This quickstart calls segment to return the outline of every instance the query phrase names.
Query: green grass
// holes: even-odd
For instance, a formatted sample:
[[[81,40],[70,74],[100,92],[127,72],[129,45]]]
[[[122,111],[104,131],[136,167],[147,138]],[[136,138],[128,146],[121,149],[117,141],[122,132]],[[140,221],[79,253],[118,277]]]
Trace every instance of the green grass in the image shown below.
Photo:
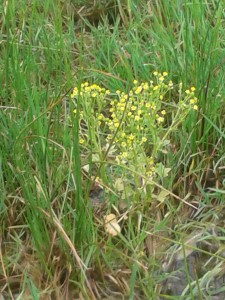
[[[224,177],[225,117],[224,56],[224,33],[225,25],[223,1],[147,1],[115,1],[115,5],[101,16],[92,11],[85,0],[86,9],[78,22],[74,3],[50,0],[42,1],[3,1],[0,5],[1,16],[0,23],[0,85],[0,257],[0,293],[7,299],[110,299],[157,299],[161,291],[160,285],[168,274],[163,271],[163,261],[191,249],[201,252],[202,265],[196,281],[193,285],[188,274],[188,259],[184,261],[189,289],[183,299],[192,299],[220,272],[223,259]],[[90,98],[78,97],[73,103],[69,97],[74,87],[88,81],[110,90],[103,111],[108,116],[109,102],[118,89],[126,93],[132,88],[134,79],[143,82],[152,80],[155,70],[161,72],[168,71],[168,80],[174,81],[174,89],[169,92],[162,105],[170,109],[162,129],[148,132],[149,136],[155,135],[154,145],[149,144],[145,149],[154,154],[154,162],[158,163],[157,174],[146,188],[146,192],[140,187],[140,179],[146,179],[144,165],[136,153],[131,164],[124,165],[115,160],[114,143],[119,131],[115,130],[112,142],[105,148],[105,136],[110,132],[108,127],[99,127],[94,114],[98,106],[93,106],[93,113],[90,117],[92,103]],[[183,82],[183,90],[195,86],[199,109],[180,116],[178,124],[171,130],[179,103],[178,84]],[[122,232],[114,238],[105,232],[103,218],[112,212],[120,221]],[[100,188],[98,180],[103,188],[103,205],[98,209],[92,206],[91,192],[100,197]],[[186,238],[202,230],[203,249],[198,243],[185,242]],[[169,142],[159,151],[151,151],[164,135]],[[96,26],[90,24],[87,11],[100,21]],[[78,144],[82,134],[88,137],[89,144]],[[84,119],[80,124],[80,113],[86,109]],[[161,299],[176,299],[167,293]],[[75,105],[78,113],[73,113]],[[198,207],[197,211],[189,205]]]

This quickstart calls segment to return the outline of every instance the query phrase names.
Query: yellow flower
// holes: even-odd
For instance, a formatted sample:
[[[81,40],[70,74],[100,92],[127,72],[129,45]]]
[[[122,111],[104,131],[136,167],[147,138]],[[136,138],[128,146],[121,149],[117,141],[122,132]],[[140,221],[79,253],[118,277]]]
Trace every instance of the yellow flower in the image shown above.
[[[170,80],[168,84],[169,87],[173,87],[173,82]]]
[[[124,158],[126,158],[128,155],[128,153],[126,152],[124,152],[120,155]]]
[[[190,94],[190,90],[187,89],[185,92],[188,96]]]
[[[131,106],[131,110],[134,111],[136,110],[136,106]]]
[[[133,83],[135,85],[137,85],[138,81],[136,80],[134,80]]]
[[[166,76],[169,74],[167,72],[163,72],[163,76],[167,77]]]
[[[102,114],[97,117],[97,118],[99,121],[103,119],[103,115]]]
[[[163,109],[161,112],[162,115],[165,115],[166,113],[165,109],[164,111]]]
[[[72,95],[71,93],[71,98],[73,98],[78,95],[78,89],[76,86],[73,90]]]
[[[128,116],[131,116],[132,114],[132,112],[128,112]]]
[[[150,170],[146,172],[146,175],[150,177],[153,175],[153,172]]]
[[[87,87],[86,86],[84,90],[86,91],[84,92],[90,92],[91,88],[92,87],[88,86]]]
[[[142,137],[142,142],[146,142],[147,140],[147,138],[146,137]]]
[[[191,87],[191,91],[194,92],[196,90],[195,87]]]
[[[122,142],[121,145],[122,147],[126,147],[127,143],[126,145],[126,142]]]
[[[142,86],[140,86],[136,88],[135,93],[136,94],[140,94],[142,90]]]
[[[140,116],[138,115],[136,115],[134,119],[137,121],[139,121],[140,120]]]
[[[198,106],[196,105],[194,105],[193,108],[194,110],[198,110]]]
[[[135,136],[132,134],[131,133],[128,137],[129,140],[132,141],[134,140]]]
[[[80,144],[84,144],[85,140],[81,138],[80,137],[79,142]]]
[[[158,116],[157,121],[159,124],[163,122],[164,122],[164,118],[163,117],[159,117]]]
[[[152,165],[154,161],[152,157],[148,157],[148,161],[147,159],[148,164]]]
[[[157,70],[156,72],[155,70],[153,73],[154,76],[157,76],[158,74]]]
[[[92,84],[90,87],[91,90],[94,90],[96,88],[96,84]]]
[[[149,86],[147,82],[143,83],[142,82],[142,86],[144,90],[148,90],[149,88]]]

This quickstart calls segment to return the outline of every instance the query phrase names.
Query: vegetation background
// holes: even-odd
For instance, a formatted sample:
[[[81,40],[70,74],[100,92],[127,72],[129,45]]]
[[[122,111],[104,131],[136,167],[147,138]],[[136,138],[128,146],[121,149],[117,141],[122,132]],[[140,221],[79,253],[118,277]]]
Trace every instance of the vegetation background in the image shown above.
[[[213,279],[223,276],[224,254],[224,192],[225,88],[224,84],[225,68],[225,21],[224,0],[192,1],[141,1],[130,0],[118,1],[91,1],[29,0],[7,1],[0,2],[0,85],[0,229],[0,296],[5,299],[175,299],[173,285],[168,292],[161,287],[169,276],[162,261],[171,261],[178,248],[182,250],[186,277],[182,283],[187,285],[185,299],[203,299],[223,292],[221,284],[216,285],[219,291],[211,293],[206,288]],[[182,122],[180,127],[170,136],[171,146],[170,151],[161,157],[163,164],[171,169],[171,173],[159,182],[162,187],[192,205],[187,205],[169,194],[159,199],[161,190],[158,186],[143,205],[135,195],[131,208],[119,209],[119,200],[109,193],[105,195],[110,198],[110,206],[104,204],[96,212],[91,204],[92,199],[89,192],[93,186],[95,173],[87,175],[82,167],[83,149],[78,143],[79,125],[70,108],[70,93],[74,87],[85,81],[98,84],[112,91],[120,90],[127,91],[131,88],[134,80],[149,81],[154,71],[167,71],[169,79],[178,85],[181,81],[185,87],[195,86],[198,99],[199,113],[190,113]],[[103,216],[112,211],[127,217],[122,234],[114,238],[105,233],[103,226]],[[190,267],[184,250],[199,252],[199,272],[195,270],[195,285],[191,284]],[[205,241],[208,246],[203,250],[195,240],[187,245],[185,241],[191,235]],[[112,188],[114,179],[112,177],[106,188]],[[99,198],[101,190],[97,187],[94,194]],[[72,123],[67,122],[68,116],[74,119]]]

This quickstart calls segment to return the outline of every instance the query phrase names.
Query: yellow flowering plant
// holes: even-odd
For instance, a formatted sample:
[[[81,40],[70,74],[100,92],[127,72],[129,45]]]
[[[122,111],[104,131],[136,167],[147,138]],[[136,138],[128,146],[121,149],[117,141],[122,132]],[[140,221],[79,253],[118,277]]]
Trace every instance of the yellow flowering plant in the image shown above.
[[[100,161],[103,157],[103,152],[110,154],[109,147],[113,148],[113,155],[110,156],[118,166],[126,166],[127,169],[151,179],[157,174],[157,166],[154,161],[158,156],[159,152],[167,145],[170,133],[176,129],[189,112],[191,110],[198,110],[197,101],[194,87],[187,89],[183,92],[182,84],[179,84],[177,92],[178,99],[172,103],[167,100],[171,93],[176,87],[172,81],[167,79],[167,72],[160,73],[154,72],[153,80],[146,82],[133,81],[133,87],[127,92],[118,90],[114,93],[96,84],[82,83],[80,88],[75,87],[71,95],[74,113],[77,113],[77,99],[80,98],[80,112],[79,116],[80,124],[80,137],[79,141],[82,147],[90,148],[98,153]],[[135,183],[139,182],[136,175],[135,175]]]

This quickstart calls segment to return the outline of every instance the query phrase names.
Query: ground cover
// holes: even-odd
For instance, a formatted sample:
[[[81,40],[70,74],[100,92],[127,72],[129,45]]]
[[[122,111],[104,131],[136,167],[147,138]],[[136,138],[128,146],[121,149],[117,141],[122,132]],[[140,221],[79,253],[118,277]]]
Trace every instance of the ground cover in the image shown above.
[[[30,1],[1,1],[1,54],[0,133],[1,137],[0,152],[0,297],[7,299],[177,299],[224,299],[224,159],[224,115],[225,110],[224,65],[224,10],[222,1],[191,2],[185,1],[113,1]]]

